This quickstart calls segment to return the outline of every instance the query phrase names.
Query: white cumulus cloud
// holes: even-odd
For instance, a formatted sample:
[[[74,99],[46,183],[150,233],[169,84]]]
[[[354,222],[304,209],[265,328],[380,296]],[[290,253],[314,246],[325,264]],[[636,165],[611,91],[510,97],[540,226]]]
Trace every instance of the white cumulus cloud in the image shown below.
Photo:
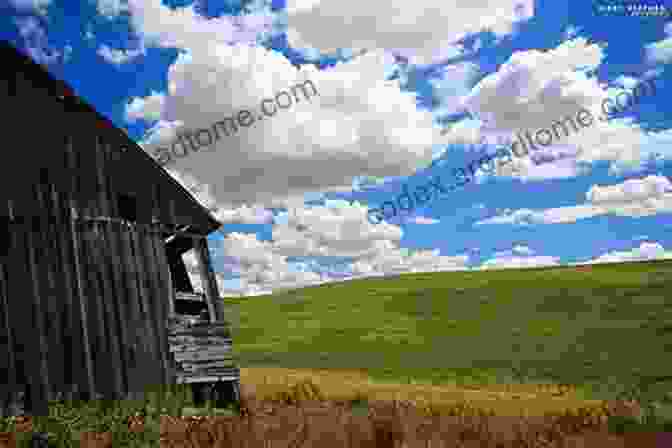
[[[297,69],[281,54],[258,47],[209,43],[188,56],[181,55],[168,72],[169,90],[162,100],[161,120],[155,124],[143,141],[143,147],[152,155],[156,148],[170,146],[180,131],[212,128],[213,124],[246,109],[258,115],[260,102],[306,81],[312,82],[319,95],[301,98],[288,109],[279,111],[275,116],[255,121],[253,125],[227,137],[221,132],[221,138],[199,152],[175,160],[174,169],[188,173],[211,185],[214,196],[221,202],[236,205],[255,203],[267,206],[273,201],[310,192],[351,189],[355,176],[373,176],[377,177],[411,175],[419,167],[428,165],[432,159],[432,145],[439,131],[433,126],[431,113],[417,109],[414,95],[400,90],[398,82],[384,80],[385,58],[378,54],[368,54],[330,69],[319,71],[310,64]],[[144,99],[147,111],[137,99],[129,108],[128,116],[154,116],[159,103],[156,99]]]
[[[458,55],[462,49],[457,42],[466,35],[488,30],[500,37],[513,33],[514,25],[533,16],[534,12],[532,0],[480,0],[467,3],[441,0],[420,0],[413,2],[398,0],[371,0],[364,2],[353,0],[288,0],[287,7],[288,40],[293,48],[314,48],[323,53],[334,53],[345,45],[355,51],[362,49],[382,49],[406,57],[413,64],[426,64]],[[347,35],[347,43],[342,39]]]
[[[593,185],[586,194],[587,203],[580,205],[539,210],[522,209],[510,211],[476,222],[476,225],[508,224],[520,226],[543,224],[573,223],[579,220],[609,214],[618,216],[641,217],[672,212],[672,185],[667,177],[661,176],[649,176],[638,179],[629,179],[619,184],[608,186]]]
[[[653,260],[662,259],[672,259],[672,251],[667,251],[660,243],[647,241],[640,243],[639,247],[635,247],[630,250],[620,251],[614,251],[606,253],[586,262],[578,263],[576,264],[584,264],[615,263],[624,262]]]
[[[616,87],[607,87],[593,75],[604,59],[604,50],[601,45],[589,43],[585,38],[575,37],[548,51],[530,50],[516,52],[495,72],[482,79],[461,102],[472,116],[467,127],[453,125],[446,133],[447,142],[463,143],[466,138],[471,143],[478,143],[483,137],[490,143],[509,145],[527,131],[533,134],[538,130],[547,129],[552,135],[550,147],[539,147],[522,158],[515,157],[511,163],[498,165],[494,175],[515,177],[528,180],[572,177],[585,172],[585,164],[600,160],[612,162],[612,171],[638,169],[655,151],[664,152],[672,138],[671,132],[646,132],[629,118],[611,119],[612,106],[606,103],[606,115],[602,105],[625,89],[628,92],[644,80],[621,76],[615,80]],[[646,80],[647,84],[635,101],[642,103],[654,99],[645,97],[658,87],[654,80]],[[582,127],[576,116],[583,109],[591,117],[582,119],[590,125]],[[481,124],[474,127],[474,119]],[[566,130],[559,124],[564,123]]]
[[[495,252],[492,257],[481,264],[477,269],[503,269],[510,268],[514,269],[540,267],[547,266],[555,266],[560,264],[560,260],[558,257],[534,255],[535,251],[526,246],[520,245],[514,245],[510,250]]]

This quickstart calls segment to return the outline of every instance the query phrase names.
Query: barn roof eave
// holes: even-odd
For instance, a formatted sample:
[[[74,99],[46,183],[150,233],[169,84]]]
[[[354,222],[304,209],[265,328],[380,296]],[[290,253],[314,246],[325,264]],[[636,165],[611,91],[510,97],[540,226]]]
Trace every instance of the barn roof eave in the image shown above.
[[[11,50],[21,59],[35,70],[39,71],[54,83],[58,83],[62,84],[70,90],[76,98],[78,104],[87,112],[91,113],[101,122],[111,129],[115,130],[126,142],[128,147],[140,155],[152,169],[157,170],[160,175],[175,187],[175,188],[184,199],[196,205],[201,213],[201,217],[206,219],[207,225],[205,229],[197,228],[190,225],[190,231],[194,233],[200,233],[206,235],[219,229],[222,224],[216,220],[210,211],[205,207],[181,184],[172,176],[145,151],[121,129],[82,98],[74,93],[74,89],[66,82],[57,78],[53,75],[44,67],[36,62],[26,55],[7,40],[2,40],[0,43],[0,49]]]

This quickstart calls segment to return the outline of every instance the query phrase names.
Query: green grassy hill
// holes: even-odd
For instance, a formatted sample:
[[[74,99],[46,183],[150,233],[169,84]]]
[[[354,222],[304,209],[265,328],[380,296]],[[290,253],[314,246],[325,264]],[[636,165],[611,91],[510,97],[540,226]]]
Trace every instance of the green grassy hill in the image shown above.
[[[588,393],[585,397],[598,397],[590,385],[597,384],[604,390],[627,383],[635,376],[653,377],[672,374],[672,261],[536,269],[408,274],[393,278],[377,278],[330,284],[266,296],[225,299],[226,303],[238,322],[234,329],[234,346],[243,367],[270,366],[297,368],[334,368],[363,369],[374,378],[402,381],[408,377],[437,384],[448,383],[470,385],[548,382],[577,385]]]

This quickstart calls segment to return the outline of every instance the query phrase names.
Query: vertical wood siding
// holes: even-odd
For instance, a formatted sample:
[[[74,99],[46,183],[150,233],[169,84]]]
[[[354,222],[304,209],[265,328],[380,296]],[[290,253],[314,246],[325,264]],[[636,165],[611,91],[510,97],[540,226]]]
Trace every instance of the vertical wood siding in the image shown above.
[[[14,124],[31,141],[0,167],[5,179],[12,179],[0,193],[0,231],[8,236],[7,248],[0,248],[0,412],[5,412],[7,401],[17,399],[17,392],[27,392],[34,416],[47,411],[46,401],[61,396],[72,400],[139,394],[149,386],[174,382],[167,326],[168,317],[172,314],[173,286],[162,233],[156,231],[158,225],[190,224],[195,233],[211,231],[217,223],[168,176],[163,172],[121,131],[85,103],[58,98],[64,87],[27,58],[6,49],[2,51],[5,68],[0,72],[1,100],[16,109]],[[137,194],[137,218],[131,223],[120,219],[119,195]],[[42,132],[29,129],[28,123],[38,120],[46,125]]]
[[[36,416],[46,412],[46,400],[60,397],[83,399],[136,397],[150,385],[171,384],[173,377],[167,331],[169,303],[173,293],[164,243],[161,234],[150,225],[114,219],[96,219],[117,215],[118,209],[111,194],[112,188],[102,169],[111,157],[110,150],[98,140],[88,162],[96,175],[90,179],[98,200],[78,197],[70,193],[83,187],[81,179],[73,176],[70,191],[57,191],[46,170],[24,199],[0,201],[0,208],[7,217],[10,243],[5,257],[0,258],[0,351],[1,379],[0,400],[6,402],[17,391],[28,391],[33,412]],[[75,169],[83,162],[68,143],[64,163]]]
[[[73,398],[77,392],[85,392],[84,398],[100,395],[112,398],[142,391],[149,385],[168,384],[171,380],[169,350],[166,325],[168,318],[168,299],[172,292],[163,242],[157,233],[139,225],[71,219],[75,232],[64,222],[54,221],[49,226],[44,219],[28,224],[13,221],[11,227],[12,247],[0,266],[0,358],[3,366],[8,366],[2,379],[3,385],[22,388],[28,382],[32,398],[37,402],[60,393]],[[75,286],[77,277],[82,284]]]

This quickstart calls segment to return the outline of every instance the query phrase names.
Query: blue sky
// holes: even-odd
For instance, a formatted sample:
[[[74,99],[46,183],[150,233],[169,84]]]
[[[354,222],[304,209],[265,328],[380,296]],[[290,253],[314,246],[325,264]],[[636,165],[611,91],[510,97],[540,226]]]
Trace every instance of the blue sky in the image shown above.
[[[189,153],[166,168],[224,223],[221,231],[209,240],[222,291],[251,294],[361,276],[462,269],[499,268],[669,258],[672,254],[672,185],[669,180],[672,164],[672,22],[669,17],[629,17],[595,13],[589,1],[482,0],[466,9],[456,1],[327,0],[184,2],[153,0],[0,0],[1,35],[74,87],[75,91],[150,152],[169,145],[184,131],[207,128],[243,109],[258,110],[261,101],[310,80],[319,93],[214,143],[208,152]],[[424,185],[435,174],[449,184],[452,172],[495,147],[492,142],[509,143],[517,131],[540,129],[583,108],[597,114],[604,101],[649,79],[656,83],[655,94],[643,95],[619,113],[489,173],[477,172],[474,181],[444,197],[377,225],[367,221],[367,211],[397,197],[403,185]]]

